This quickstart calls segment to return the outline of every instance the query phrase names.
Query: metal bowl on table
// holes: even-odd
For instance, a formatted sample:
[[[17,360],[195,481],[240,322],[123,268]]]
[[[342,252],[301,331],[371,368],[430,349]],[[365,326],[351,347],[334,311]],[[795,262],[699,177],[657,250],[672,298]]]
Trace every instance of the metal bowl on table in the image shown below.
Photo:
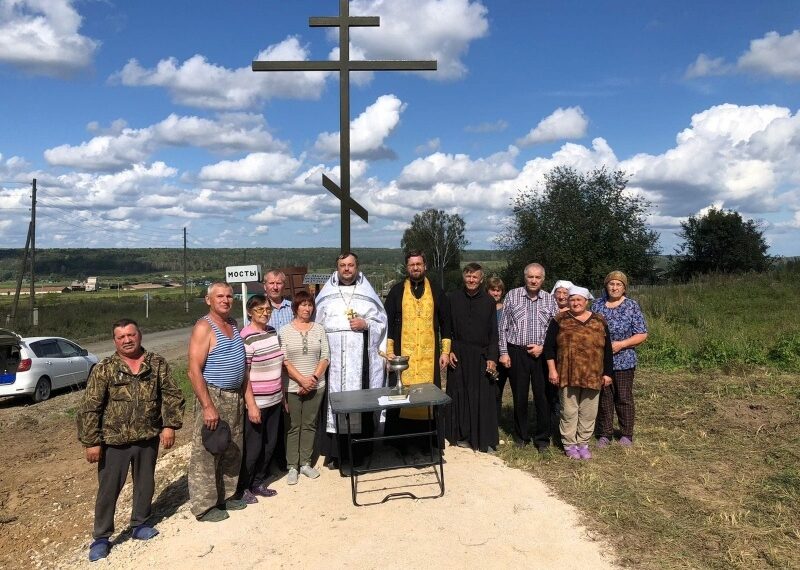
[[[410,356],[402,355],[395,355],[391,357],[387,357],[388,367],[391,372],[403,372],[409,368],[409,364]]]

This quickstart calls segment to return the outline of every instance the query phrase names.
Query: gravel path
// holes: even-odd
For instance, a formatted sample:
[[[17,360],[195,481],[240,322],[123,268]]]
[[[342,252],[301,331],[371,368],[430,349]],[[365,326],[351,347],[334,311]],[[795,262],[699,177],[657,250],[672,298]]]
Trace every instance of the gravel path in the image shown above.
[[[551,494],[543,483],[522,471],[509,468],[499,459],[459,448],[447,448],[445,473],[447,489],[442,498],[415,500],[405,498],[357,508],[351,503],[349,479],[340,477],[337,471],[323,470],[321,478],[312,481],[303,477],[297,486],[287,486],[284,477],[271,485],[279,494],[231,514],[229,519],[220,523],[200,523],[190,514],[186,501],[185,466],[190,446],[185,445],[161,460],[157,477],[162,491],[157,500],[160,535],[147,543],[125,539],[113,548],[110,557],[98,565],[88,563],[84,547],[61,560],[62,568],[199,568],[338,568],[351,567],[384,569],[433,566],[440,568],[554,568],[567,569],[614,568],[611,555],[579,525],[577,511]],[[366,475],[361,501],[379,501],[388,489],[409,488],[418,494],[432,493],[437,489],[430,471],[410,469]]]

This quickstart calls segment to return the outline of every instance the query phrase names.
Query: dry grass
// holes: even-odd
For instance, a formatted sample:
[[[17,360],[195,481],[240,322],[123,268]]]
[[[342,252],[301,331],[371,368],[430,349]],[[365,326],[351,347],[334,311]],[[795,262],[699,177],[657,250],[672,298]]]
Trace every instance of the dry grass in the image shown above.
[[[636,445],[628,450],[615,445],[597,453],[591,462],[574,462],[555,452],[539,458],[534,451],[503,448],[501,454],[510,464],[527,469],[550,484],[560,496],[580,509],[589,528],[604,535],[614,546],[623,565],[640,568],[800,568],[800,377],[793,375],[727,376],[713,375],[665,374],[640,371],[637,380],[637,414]]]

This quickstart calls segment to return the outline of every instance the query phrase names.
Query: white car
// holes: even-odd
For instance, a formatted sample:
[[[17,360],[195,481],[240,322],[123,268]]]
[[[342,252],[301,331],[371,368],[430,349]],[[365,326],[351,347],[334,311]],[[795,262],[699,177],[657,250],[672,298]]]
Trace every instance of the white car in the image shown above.
[[[35,402],[40,402],[49,398],[52,390],[85,383],[92,368],[98,361],[97,357],[70,340],[58,337],[35,337],[21,338],[10,331],[0,329],[0,396],[28,396]]]

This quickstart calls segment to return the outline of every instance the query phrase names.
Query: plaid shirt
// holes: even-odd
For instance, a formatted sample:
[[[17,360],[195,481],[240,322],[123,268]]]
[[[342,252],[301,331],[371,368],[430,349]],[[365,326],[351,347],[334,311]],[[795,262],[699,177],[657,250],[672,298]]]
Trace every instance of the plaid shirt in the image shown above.
[[[549,321],[558,311],[557,304],[553,296],[545,291],[540,290],[535,298],[530,298],[524,286],[510,290],[503,302],[503,313],[499,328],[499,343],[500,355],[508,354],[507,343],[525,347],[530,344],[543,345]]]
[[[276,331],[280,331],[282,327],[288,324],[293,320],[294,316],[292,308],[292,302],[284,298],[278,307],[273,309],[269,320],[268,325],[273,327]],[[271,304],[271,301],[267,301]]]

